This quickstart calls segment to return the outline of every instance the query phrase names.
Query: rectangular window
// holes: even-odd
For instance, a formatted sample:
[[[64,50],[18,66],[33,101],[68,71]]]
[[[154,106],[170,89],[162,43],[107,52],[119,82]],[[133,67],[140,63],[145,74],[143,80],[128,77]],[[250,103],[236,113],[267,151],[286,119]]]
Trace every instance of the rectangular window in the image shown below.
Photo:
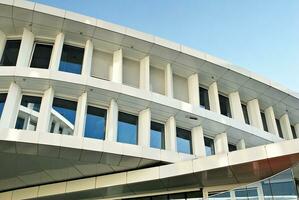
[[[133,115],[121,112],[119,112],[118,119],[118,132],[117,141],[119,142],[131,144],[137,144],[138,130],[138,117]]]
[[[33,68],[37,68],[48,69],[49,67],[50,60],[53,46],[49,44],[35,43],[34,49],[34,53],[33,53],[31,62],[30,67]]]
[[[222,95],[219,95],[219,100],[220,104],[221,114],[226,116],[228,117],[232,117],[231,114],[229,99],[226,97]]]
[[[200,87],[199,89],[200,97],[200,105],[201,107],[206,109],[209,110],[210,108],[209,103],[209,99],[208,90],[204,88]]]
[[[70,72],[70,73],[81,74],[83,58],[84,50],[83,48],[76,47],[68,45],[65,44],[63,47],[60,64],[59,67],[59,71]]]
[[[182,153],[191,154],[192,154],[192,145],[191,132],[187,130],[179,128],[176,128],[176,132],[177,138],[176,137],[177,143],[177,151]]]
[[[92,138],[105,140],[105,133],[106,115],[106,110],[99,108],[91,106],[88,106],[87,109],[86,121],[85,126],[85,132],[84,136],[87,137]]]
[[[263,112],[260,112],[262,120],[264,130],[267,132],[268,132],[268,128],[265,115]]]
[[[150,140],[150,147],[155,148],[162,149],[166,148],[164,146],[164,125],[156,122],[151,122]]]
[[[292,124],[291,126],[292,134],[293,134],[293,138],[296,139],[297,137],[296,133],[295,128]]]
[[[277,119],[275,119],[277,125],[278,131],[280,137],[283,138],[283,135],[280,123],[281,122]]]
[[[53,101],[52,108],[52,123],[54,123],[54,126],[53,133],[56,133],[68,135],[72,135],[74,130],[74,127],[76,116],[77,102],[63,99],[55,97]]]
[[[232,144],[228,144],[229,153],[230,152],[238,150],[237,149],[237,147],[236,146]]]
[[[17,59],[21,42],[21,40],[7,40],[6,43],[3,53],[2,58],[0,64],[2,66],[16,66]]]
[[[0,93],[0,117],[1,117],[5,103],[7,95],[6,93],[2,93],[1,95]]]
[[[246,124],[250,124],[248,112],[247,107],[246,105],[242,104],[242,108],[244,119]]]
[[[214,140],[210,138],[204,137],[204,141],[205,145],[206,156],[215,155]]]

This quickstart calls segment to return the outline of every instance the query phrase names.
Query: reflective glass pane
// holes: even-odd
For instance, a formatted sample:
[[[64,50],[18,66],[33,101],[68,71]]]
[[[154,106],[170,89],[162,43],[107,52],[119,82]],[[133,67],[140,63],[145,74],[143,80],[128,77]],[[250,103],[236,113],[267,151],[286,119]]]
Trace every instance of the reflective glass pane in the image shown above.
[[[16,64],[18,55],[21,42],[21,40],[7,40],[6,43],[5,48],[3,52],[2,58],[0,64],[2,66],[15,66]]]
[[[264,129],[264,130],[268,132],[268,128],[265,115],[263,112],[261,112],[261,116]]]
[[[200,87],[199,89],[200,97],[200,106],[204,108],[209,110],[210,108],[209,103],[209,99],[208,90],[204,88]]]
[[[219,95],[219,100],[220,104],[221,114],[227,116],[227,117],[231,117],[231,112],[230,108],[229,99],[226,97],[222,95]]]
[[[164,125],[159,123],[153,122],[151,122],[151,126],[150,139],[150,147],[161,149],[164,149]]]
[[[283,138],[283,135],[280,123],[281,122],[277,119],[275,119],[277,125],[278,131],[280,137]]]
[[[38,112],[39,112],[41,103],[41,97],[31,96],[23,95],[22,97],[21,104],[22,106],[27,107]]]
[[[133,144],[137,144],[137,131],[138,117],[126,113],[120,112],[119,111],[118,122],[118,134],[117,141],[119,142]]]
[[[191,136],[191,132],[187,130],[179,128],[176,128],[177,136],[177,151],[183,153],[192,154],[192,149]]]
[[[85,137],[93,138],[98,139],[102,139],[102,141],[105,137],[105,132],[106,114],[106,110],[90,106],[88,106],[87,111],[85,127]]]
[[[250,124],[248,113],[247,106],[243,104],[242,103],[242,108],[244,119],[246,124]]]
[[[59,67],[59,71],[70,72],[70,73],[81,74],[81,71],[83,59],[84,49],[68,45],[64,45],[63,47],[60,64]]]
[[[40,68],[47,69],[49,68],[49,64],[51,56],[53,46],[48,44],[42,44],[36,43],[35,45],[34,52],[32,58],[30,67],[35,68]]]
[[[237,149],[237,147],[235,145],[229,144],[228,143],[228,147],[230,152],[238,150]]]
[[[214,143],[213,139],[212,139],[205,137],[204,138],[205,148],[206,154],[207,156],[214,155],[215,153],[214,147]]]
[[[293,138],[296,139],[297,137],[295,127],[291,125],[292,135],[293,133]]]
[[[2,114],[3,110],[7,95],[7,94],[2,93],[1,95],[0,93],[0,117]]]

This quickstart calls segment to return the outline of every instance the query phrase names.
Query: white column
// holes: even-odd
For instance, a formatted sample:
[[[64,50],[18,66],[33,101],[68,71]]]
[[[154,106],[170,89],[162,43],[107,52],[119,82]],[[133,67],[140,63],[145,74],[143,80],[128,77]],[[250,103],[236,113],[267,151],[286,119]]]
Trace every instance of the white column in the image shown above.
[[[261,183],[257,183],[257,195],[258,193],[257,197],[258,195],[258,200],[264,200],[264,195],[262,185]]]
[[[228,145],[227,135],[224,131],[224,133],[221,133],[217,135],[216,136],[214,140],[215,151],[215,155],[216,154],[226,153],[229,152]]]
[[[210,110],[219,114],[221,113],[219,99],[217,83],[215,82],[213,83],[209,86],[208,92],[209,98]]]
[[[40,112],[36,130],[38,131],[45,132],[49,132],[49,127],[50,123],[52,106],[53,102],[54,95],[54,91],[52,87],[51,87],[45,91],[41,101]]]
[[[75,121],[74,134],[72,135],[80,137],[84,137],[85,125],[86,114],[87,108],[87,92],[85,92],[79,97],[77,105],[76,117]]]
[[[113,53],[113,60],[112,69],[110,71],[111,81],[118,83],[122,83],[123,72],[123,56],[122,49],[119,49]]]
[[[30,57],[31,59],[31,54],[34,42],[34,37],[33,33],[25,28],[24,28],[21,42],[20,47],[16,64],[17,67],[29,67]]]
[[[140,145],[144,147],[150,147],[150,136],[151,116],[151,112],[149,108],[144,110],[140,112],[139,111],[138,126],[138,145]]]
[[[229,94],[229,100],[230,106],[232,117],[233,118],[238,120],[244,123],[245,123],[242,107],[240,98],[239,93],[238,91],[234,92],[233,92]]]
[[[288,139],[293,139],[293,136],[291,128],[289,119],[288,114],[285,114],[280,118],[280,122],[283,135],[284,139],[290,140]]]
[[[86,76],[90,76],[91,72],[93,51],[93,44],[91,40],[87,40],[85,45],[83,61],[82,68],[82,75]]]
[[[16,83],[12,82],[9,88],[7,96],[2,113],[0,124],[0,127],[3,128],[14,128],[15,126],[16,121],[19,109],[20,101],[21,103],[21,98],[22,94],[21,93],[21,89]]]
[[[294,126],[297,137],[298,139],[299,137],[299,123],[296,123],[298,124],[294,124],[296,125]]]
[[[188,79],[188,89],[189,99],[189,103],[195,106],[200,106],[199,85],[199,81],[198,74],[196,73],[194,74],[189,76]]]
[[[246,140],[243,139],[239,140],[239,141],[236,146],[237,148],[237,150],[245,149],[246,147],[245,141]]]
[[[203,196],[203,200],[208,200],[209,195],[207,194],[209,194],[207,189],[205,188],[202,189]]]
[[[171,151],[176,151],[176,122],[174,117],[172,115],[167,121],[165,125],[165,149]]]
[[[107,114],[107,120],[106,131],[106,135],[105,139],[109,141],[115,141],[117,140],[117,136],[118,118],[118,107],[117,103],[113,98],[110,103],[110,105]]]
[[[65,37],[63,33],[59,33],[56,37],[52,51],[49,67],[49,69],[51,69],[57,71],[59,68],[60,61],[63,48],[64,41],[64,37]]]
[[[145,90],[150,91],[150,60],[148,55],[147,57],[143,58],[140,62],[140,82],[139,80],[140,85],[140,89],[144,89]]]
[[[205,156],[206,154],[205,150],[204,137],[203,128],[200,126],[196,127],[195,127],[191,130],[192,138],[192,146],[193,154],[197,156]]]
[[[1,61],[2,57],[5,47],[6,43],[6,36],[1,30],[0,32],[0,59]]]
[[[264,111],[267,124],[267,125],[269,132],[274,134],[278,136],[279,136],[278,130],[275,117],[274,111],[272,106],[269,107]]]
[[[232,200],[236,200],[235,192],[236,191],[232,190],[230,192],[230,199]]]
[[[173,97],[173,74],[171,64],[167,64],[166,68],[165,69],[165,95],[169,97]]]
[[[247,108],[250,124],[262,130],[264,130],[261,116],[260,111],[258,99],[253,99],[247,103]]]

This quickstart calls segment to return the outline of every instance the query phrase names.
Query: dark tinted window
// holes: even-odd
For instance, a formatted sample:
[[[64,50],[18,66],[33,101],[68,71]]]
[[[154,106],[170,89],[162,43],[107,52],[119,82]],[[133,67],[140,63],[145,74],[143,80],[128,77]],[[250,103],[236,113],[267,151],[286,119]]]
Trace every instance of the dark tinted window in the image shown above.
[[[263,112],[261,112],[261,116],[264,129],[264,130],[268,132],[268,128],[265,115]]]
[[[4,93],[0,94],[0,117],[2,114],[5,103],[7,95],[8,94],[2,94]]]
[[[138,121],[138,117],[126,113],[120,112],[119,111],[118,122],[118,132],[117,141],[119,142],[133,144],[137,144],[137,132],[138,126],[137,128]]]
[[[161,149],[164,149],[164,125],[159,123],[153,122],[151,122],[150,140],[150,147]]]
[[[23,129],[24,128],[25,120],[24,118],[20,117],[17,118],[17,119],[15,128],[18,129]]]
[[[230,108],[229,99],[226,97],[222,95],[219,95],[219,100],[220,104],[221,114],[227,116],[227,117],[231,117],[231,112]]]
[[[242,103],[242,108],[244,119],[246,124],[250,124],[249,119],[247,108],[247,106],[243,104]]]
[[[61,115],[68,121],[72,124],[74,125],[75,121],[76,115],[77,102],[72,101],[58,98],[54,98],[53,103],[53,109],[59,113]]]
[[[84,49],[68,45],[64,45],[63,47],[61,59],[59,67],[59,71],[70,72],[70,73],[81,74],[81,71],[83,59]]]
[[[21,105],[27,107],[36,111],[39,112],[41,103],[41,99],[42,99],[41,97],[31,96],[24,95],[22,96]]]
[[[34,52],[32,58],[30,67],[35,68],[40,68],[47,69],[49,68],[49,64],[51,56],[53,46],[48,44],[42,44],[36,43],[35,45]]]
[[[187,130],[179,128],[176,128],[177,140],[177,151],[183,153],[192,154],[192,147],[191,136],[191,132]]]
[[[278,131],[280,137],[283,138],[283,135],[280,123],[281,122],[277,119],[275,120],[277,125]]]
[[[85,137],[100,139],[104,139],[105,137],[105,132],[106,114],[106,110],[103,109],[90,106],[88,106],[87,111],[85,127]]]
[[[204,108],[209,110],[210,108],[209,103],[209,99],[208,90],[204,88],[200,87],[199,89],[200,95],[200,106]]]
[[[212,139],[205,137],[204,138],[205,147],[206,155],[208,156],[213,155],[215,154],[214,143],[213,139]]]
[[[19,51],[21,40],[7,40],[6,43],[5,47],[0,64],[2,66],[15,66],[16,64]]]
[[[236,151],[237,149],[238,148],[234,145],[230,144],[228,144],[229,152]]]
[[[291,125],[292,135],[293,133],[293,138],[296,139],[297,137],[295,129],[295,127]]]

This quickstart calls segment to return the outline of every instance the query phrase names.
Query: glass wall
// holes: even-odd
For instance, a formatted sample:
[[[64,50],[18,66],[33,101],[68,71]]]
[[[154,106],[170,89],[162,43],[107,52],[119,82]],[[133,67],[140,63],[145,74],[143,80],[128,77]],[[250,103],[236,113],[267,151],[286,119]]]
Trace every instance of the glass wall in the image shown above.
[[[15,66],[16,64],[18,55],[21,42],[21,40],[7,40],[6,43],[1,60],[0,65],[3,66]]]
[[[0,96],[0,117],[1,117],[5,103],[7,95],[6,93],[1,93]]]
[[[244,119],[246,124],[250,124],[248,112],[247,107],[246,105],[242,104],[242,108]]]
[[[230,107],[229,99],[226,97],[222,95],[219,95],[219,99],[220,105],[221,114],[226,116],[228,117],[232,117]]]
[[[86,119],[84,136],[87,137],[92,138],[105,140],[105,133],[106,115],[106,110],[99,108],[91,106],[88,106],[87,108],[87,112]]]
[[[81,74],[83,58],[84,53],[84,49],[82,48],[72,46],[64,44],[62,52],[61,59],[59,67],[59,71],[70,72],[70,73]]]
[[[30,65],[31,68],[37,68],[48,69],[49,67],[50,60],[53,46],[50,44],[39,43],[35,43],[34,48],[34,52],[32,56],[31,64]]]
[[[176,128],[176,132],[177,138],[176,136],[177,146],[177,151],[182,153],[191,154],[192,154],[192,145],[191,132],[188,130],[187,130],[180,128]]]
[[[154,148],[163,149],[165,148],[165,142],[164,125],[159,123],[155,122],[152,121],[151,123],[150,140],[150,147]]]
[[[119,142],[131,144],[137,144],[138,128],[138,117],[133,115],[121,112],[119,112],[118,117],[118,128],[117,141]]]
[[[209,99],[208,90],[204,88],[200,87],[199,89],[200,97],[200,105],[201,107],[209,110],[210,108],[209,103]]]
[[[206,156],[215,155],[214,140],[210,138],[206,137],[204,137],[204,141],[205,145]]]

